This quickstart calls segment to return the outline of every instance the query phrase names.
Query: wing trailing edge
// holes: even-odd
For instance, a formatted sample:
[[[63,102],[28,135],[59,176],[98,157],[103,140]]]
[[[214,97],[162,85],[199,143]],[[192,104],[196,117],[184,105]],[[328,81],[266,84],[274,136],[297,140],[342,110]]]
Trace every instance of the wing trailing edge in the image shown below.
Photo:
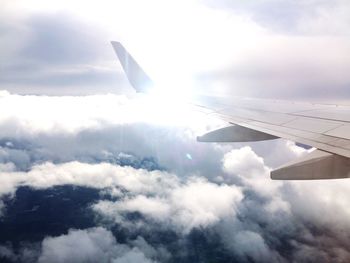
[[[325,152],[317,149],[303,157],[287,164],[271,172],[271,179],[280,180],[306,180],[329,179],[333,179],[346,178],[350,177],[350,159],[345,157]]]

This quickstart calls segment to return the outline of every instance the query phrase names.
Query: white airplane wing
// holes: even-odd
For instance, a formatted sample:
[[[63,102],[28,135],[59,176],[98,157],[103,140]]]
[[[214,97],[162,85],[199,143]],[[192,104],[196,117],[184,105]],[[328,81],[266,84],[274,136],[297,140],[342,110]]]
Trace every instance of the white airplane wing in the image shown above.
[[[278,138],[282,138],[290,140],[317,148],[316,150],[297,160],[283,166],[271,172],[271,179],[294,180],[350,178],[350,106],[343,105],[319,104],[270,100],[229,97],[200,96],[193,104],[204,110],[208,114],[214,115],[228,122],[231,126],[210,132],[197,138],[200,142],[242,142],[268,140]],[[139,92],[146,92],[153,82],[119,42],[111,42],[114,48],[131,85]]]

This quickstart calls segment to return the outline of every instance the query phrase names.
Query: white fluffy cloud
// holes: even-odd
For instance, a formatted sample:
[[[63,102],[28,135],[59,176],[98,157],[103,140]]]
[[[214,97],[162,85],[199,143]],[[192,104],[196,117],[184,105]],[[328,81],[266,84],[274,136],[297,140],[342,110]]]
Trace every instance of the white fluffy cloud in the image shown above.
[[[7,91],[1,91],[0,94],[0,124],[3,128],[0,134],[3,137],[16,135],[17,136],[28,136],[40,133],[56,134],[62,133],[75,134],[85,129],[99,129],[120,124],[128,124],[137,122],[150,123],[157,125],[173,125],[188,126],[196,128],[203,126],[203,121],[207,118],[197,112],[191,111],[189,107],[185,107],[177,101],[170,101],[165,98],[154,98],[141,95],[132,99],[127,98],[122,95],[115,95],[111,94],[74,97],[22,96],[8,93]]]
[[[150,263],[157,262],[147,257],[142,250],[136,246],[132,247],[126,245],[118,244],[115,238],[111,232],[101,227],[94,228],[83,230],[70,230],[67,235],[63,235],[56,237],[47,237],[42,242],[42,251],[38,261],[40,263],[48,262],[57,263],[70,262],[74,263],[99,262],[105,262],[122,263],[131,262]],[[143,239],[144,246],[148,244]],[[137,244],[141,242],[133,242]]]
[[[247,186],[263,196],[275,197],[271,200],[276,201],[279,195],[278,191],[283,184],[279,181],[274,181],[268,180],[271,169],[265,165],[263,158],[259,157],[250,147],[247,146],[240,149],[232,150],[224,155],[223,160],[223,170],[230,176],[237,176],[241,178],[243,183]],[[279,198],[278,202],[281,203],[282,202]]]
[[[168,224],[176,230],[186,233],[196,227],[206,227],[219,222],[226,217],[234,218],[235,216],[238,203],[242,200],[243,196],[240,187],[224,185],[218,185],[199,178],[191,178],[188,182],[173,186],[169,189],[165,189],[161,192],[155,192],[154,196],[148,197],[143,195],[139,195],[114,202],[110,201],[101,201],[94,205],[93,209],[101,214],[119,222],[123,221],[123,214],[127,212],[139,212],[147,218],[151,219],[157,222]]]
[[[163,246],[154,247],[147,243],[143,238],[139,236],[132,240],[129,240],[128,244],[119,244],[112,232],[102,227],[94,227],[82,230],[76,229],[69,229],[68,233],[58,236],[53,237],[49,236],[45,237],[37,246],[31,246],[27,244],[22,244],[22,247],[17,252],[12,246],[0,246],[0,258],[16,262],[34,262],[43,263],[48,262],[57,263],[70,262],[74,263],[99,262],[127,263],[129,262],[150,263],[163,262],[169,259],[170,255],[168,251]]]
[[[106,163],[96,164],[91,164],[76,162],[58,164],[46,163],[34,166],[27,172],[0,172],[2,183],[0,189],[1,195],[12,193],[20,186],[27,186],[38,189],[48,188],[59,185],[75,185],[103,189],[110,189],[112,193],[116,193],[124,198],[116,202],[108,201],[102,201],[94,205],[94,209],[104,215],[120,220],[125,212],[139,212],[145,216],[161,222],[168,222],[186,232],[194,227],[211,225],[218,222],[223,218],[229,216],[234,217],[237,204],[241,201],[243,196],[239,187],[224,184],[220,185],[209,182],[205,179],[192,177],[182,182],[176,175],[161,171],[149,171],[142,169],[137,169],[127,166],[123,167]],[[118,189],[126,191],[126,195],[124,196]]]
[[[350,228],[350,224],[348,220],[350,213],[350,202],[347,197],[350,190],[350,183],[347,178],[343,180],[339,180],[320,182],[292,182],[292,198],[288,198],[290,204],[294,212],[295,213],[309,223],[316,222],[321,226],[332,229],[332,231],[336,231],[338,237],[344,239]]]
[[[350,227],[347,219],[350,214],[346,197],[350,187],[348,180],[299,182],[283,182],[270,180],[269,175],[271,168],[285,161],[303,155],[306,151],[285,140],[245,146],[239,145],[199,144],[194,141],[196,127],[175,126],[149,124],[140,126],[137,118],[127,119],[133,122],[125,124],[124,107],[133,107],[129,100],[114,95],[79,97],[46,97],[13,95],[3,92],[0,119],[0,170],[0,195],[11,194],[20,186],[28,186],[35,189],[43,189],[66,184],[95,188],[101,190],[101,198],[90,207],[99,215],[102,223],[115,224],[135,234],[145,231],[174,231],[184,239],[193,231],[202,229],[215,231],[226,249],[243,261],[252,257],[269,261],[282,261],[284,257],[280,252],[281,247],[280,240],[286,243],[293,259],[300,259],[301,255],[314,254],[317,249],[324,250],[324,255],[317,258],[326,262],[335,253],[339,253],[339,258],[347,256],[350,241],[348,237]],[[49,247],[62,246],[72,238],[83,236],[92,253],[102,253],[100,248],[95,246],[93,233],[99,231],[90,230],[81,232],[71,232],[58,238],[47,238],[43,245],[50,244],[41,258],[55,254]],[[130,257],[135,259],[156,260],[154,248],[142,249],[133,244],[117,259],[122,262]],[[156,157],[153,168],[146,170],[135,164],[140,156]],[[81,108],[70,115],[72,119],[65,120],[64,114],[59,111],[60,106],[72,110],[72,104]],[[27,104],[28,111],[18,110],[12,104]],[[53,109],[52,119],[38,108]],[[326,237],[321,234],[326,229],[330,234]],[[7,207],[1,204],[5,217]],[[139,215],[130,221],[130,214]],[[117,115],[112,114],[114,102]],[[4,248],[3,254],[12,251]],[[164,257],[171,257],[163,250]],[[205,124],[201,129],[209,129]],[[331,212],[332,216],[322,216]],[[15,252],[14,257],[20,257]]]
[[[154,193],[174,186],[178,184],[178,178],[175,176],[166,172],[154,171],[147,171],[143,169],[136,169],[129,166],[123,167],[106,163],[96,164],[89,164],[77,162],[68,162],[70,163],[58,164],[46,163],[34,166],[29,172],[0,172],[0,177],[2,181],[0,188],[0,195],[12,193],[20,186],[28,186],[39,189],[49,188],[54,186],[71,184],[102,189],[110,187],[118,187],[134,193]]]
[[[323,246],[330,246],[329,251],[342,250],[342,256],[346,258],[349,227],[347,220],[348,214],[348,204],[345,197],[349,187],[345,180],[328,182],[292,182],[284,183],[271,181],[266,173],[269,169],[260,158],[248,146],[237,150],[233,150],[224,155],[222,164],[228,178],[235,176],[239,177],[242,185],[218,183],[210,182],[203,178],[194,177],[180,179],[176,175],[159,171],[149,171],[105,163],[93,164],[74,162],[59,164],[46,163],[34,166],[27,172],[10,171],[1,173],[3,180],[2,193],[7,193],[22,185],[38,188],[46,188],[58,185],[70,184],[105,189],[117,194],[117,201],[101,200],[91,207],[102,216],[132,229],[139,227],[147,229],[158,226],[173,229],[185,235],[195,228],[217,228],[226,247],[243,260],[251,257],[267,261],[281,261],[283,258],[271,243],[271,238],[278,233],[300,231],[298,235],[308,240],[311,245],[306,246],[302,241],[293,241],[293,237],[286,239],[295,249],[295,258],[313,252],[318,241]],[[59,238],[47,238],[43,243],[43,252],[41,256],[44,260],[57,250],[49,249],[57,246],[65,248],[66,241],[81,235],[88,239],[86,247],[95,246],[93,235],[73,232]],[[327,229],[336,236],[329,239],[319,237],[319,233],[310,233],[305,224],[311,224],[321,229]],[[117,260],[125,260],[130,257],[142,260],[144,256],[139,250],[131,249],[131,254],[124,254]],[[127,213],[139,212],[143,217],[139,222],[128,222]],[[91,253],[101,253],[99,246],[90,248]],[[262,197],[261,200],[253,198],[246,191]],[[321,217],[320,214],[328,214],[331,210],[333,217]],[[336,246],[332,243],[340,241],[345,245]],[[329,260],[328,252],[320,259]],[[84,260],[83,256],[79,254],[75,259]],[[265,225],[264,229],[259,227],[259,223]],[[251,165],[241,165],[242,161]],[[66,252],[62,252],[63,258]]]
[[[252,177],[257,174],[259,175],[265,173],[264,168],[264,163],[263,159],[255,154],[250,147],[247,146],[240,149],[233,150],[225,154],[223,161],[223,168],[227,173],[238,174],[248,175],[248,176]]]
[[[188,113],[186,109],[174,104],[142,97],[132,100],[125,97],[111,94],[79,97],[20,96],[4,92],[0,98],[0,135],[2,139],[0,143],[0,159],[1,163],[13,163],[17,170],[29,170],[32,165],[48,161],[58,163],[78,160],[82,162],[118,162],[122,159],[133,158],[144,158],[153,157],[160,166],[175,172],[183,174],[197,173],[199,169],[208,176],[216,177],[220,172],[220,162],[224,148],[208,144],[200,144],[196,142],[195,137],[203,132],[222,125],[222,121],[215,121],[197,112]],[[169,146],[174,149],[169,152]],[[14,105],[23,105],[18,108]]]

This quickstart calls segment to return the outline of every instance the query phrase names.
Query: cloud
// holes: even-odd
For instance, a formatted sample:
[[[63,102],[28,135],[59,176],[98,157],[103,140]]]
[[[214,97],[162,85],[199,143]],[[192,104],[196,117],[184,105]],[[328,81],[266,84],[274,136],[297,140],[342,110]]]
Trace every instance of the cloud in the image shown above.
[[[214,164],[220,165],[222,154],[224,147],[207,144],[198,144],[195,139],[196,135],[223,124],[196,112],[189,111],[185,108],[178,109],[178,105],[170,103],[155,101],[142,96],[133,100],[124,97],[110,94],[103,95],[72,97],[21,96],[4,92],[0,99],[0,111],[6,113],[0,116],[0,134],[2,138],[0,142],[0,160],[7,163],[15,163],[17,170],[28,170],[34,164],[42,163],[46,161],[57,163],[75,161],[94,163],[99,162],[124,163],[134,158],[134,162],[138,162],[145,167],[147,158],[151,157],[157,162],[159,166],[183,174],[197,173],[201,163],[206,168],[201,171],[214,177],[219,175],[220,171]],[[173,151],[169,151],[169,145],[173,146]],[[187,158],[188,154],[192,155],[192,159]],[[15,106],[21,104],[20,108]]]
[[[71,229],[68,234],[55,237],[48,237],[43,240],[41,246],[42,251],[40,256],[38,262],[88,262],[114,262],[118,263],[127,262],[151,263],[155,261],[146,257],[142,250],[137,247],[130,247],[126,245],[118,244],[111,232],[101,227],[94,228],[83,230],[77,230]],[[139,242],[133,242],[134,245],[143,242],[143,247],[148,246],[148,252],[150,247],[143,239],[139,239]]]
[[[13,171],[0,173],[3,182],[0,188],[1,195],[13,194],[18,187],[27,186],[38,189],[44,189],[59,185],[75,185],[103,189],[119,189],[124,191],[123,199],[116,202],[108,201],[102,201],[92,206],[95,210],[104,215],[114,218],[118,221],[123,220],[123,213],[139,212],[145,216],[157,221],[170,223],[181,230],[188,232],[194,227],[207,226],[218,222],[223,217],[235,215],[235,207],[242,198],[242,194],[238,186],[218,185],[199,178],[191,177],[183,182],[175,175],[162,171],[149,171],[142,169],[137,169],[127,166],[123,167],[106,163],[94,164],[71,162],[70,163],[58,164],[46,163],[34,166],[27,172],[21,172]],[[118,191],[118,196],[122,193]]]
[[[108,42],[113,39],[122,40],[153,78],[166,84],[164,88],[192,90],[196,93],[225,94],[259,97],[310,99],[338,99],[349,98],[348,88],[349,78],[346,70],[349,66],[349,2],[342,0],[332,1],[310,0],[299,3],[292,1],[178,1],[170,4],[155,0],[146,4],[141,1],[133,1],[127,4],[107,1],[97,7],[95,3],[76,2],[67,6],[63,3],[56,1],[49,6],[41,2],[37,6],[20,0],[12,6],[11,12],[6,8],[1,30],[4,36],[2,53],[6,56],[3,69],[5,73],[0,80],[2,87],[21,94],[86,94],[115,92],[133,93]],[[135,12],[134,6],[142,6],[143,12]],[[140,28],[135,21],[144,21],[144,27]],[[17,9],[26,11],[15,11],[17,5],[25,8]],[[85,8],[81,9],[83,3]]]
[[[347,1],[339,0],[331,2],[320,0],[310,0],[301,2],[272,0],[264,1],[248,1],[244,2],[236,1],[228,1],[224,0],[220,1],[213,1],[209,0],[205,1],[210,7],[233,10],[232,12],[251,16],[257,23],[280,33],[303,34],[348,34],[349,30],[343,26],[349,24],[349,20],[345,13],[345,10],[349,10],[349,4]]]
[[[36,244],[23,244],[23,247],[19,248],[16,252],[12,245],[6,244],[8,245],[0,245],[0,260],[5,260],[5,262],[36,262],[37,259],[39,255],[39,249]]]
[[[227,219],[217,227],[227,248],[234,252],[243,261],[249,261],[252,257],[256,260],[270,262],[279,262],[293,259],[304,262],[305,257],[312,255],[318,260],[328,261],[332,258],[340,262],[348,257],[349,240],[344,233],[348,233],[349,229],[347,220],[348,212],[345,196],[349,185],[345,180],[337,181],[282,182],[267,180],[269,168],[264,164],[264,160],[258,156],[248,147],[243,148],[231,151],[225,154],[223,160],[223,169],[227,171],[227,176],[237,176],[241,178],[242,188],[244,198],[238,207],[239,220],[226,221]],[[293,247],[290,257],[282,254],[284,247],[289,245]],[[290,150],[297,154],[304,154],[299,151],[295,151],[295,146],[291,146]],[[325,231],[330,231],[326,239],[324,235]],[[334,216],[320,216],[325,214],[330,214]],[[254,251],[250,250],[256,242]],[[251,243],[248,246],[245,242]],[[322,253],[315,252],[320,250]]]
[[[250,147],[246,146],[246,147],[240,149],[236,149],[229,152],[224,155],[223,166],[224,170],[228,173],[239,174],[243,173],[252,176],[257,173],[260,174],[264,174],[264,163],[263,159],[255,154]]]
[[[336,231],[338,237],[342,237],[342,230],[347,232],[350,226],[346,219],[349,217],[350,210],[348,208],[348,201],[346,193],[349,189],[349,183],[345,180],[336,180],[327,183],[329,184],[321,183],[317,183],[311,184],[309,181],[303,184],[299,182],[294,182],[292,190],[293,197],[290,202],[294,212],[299,216],[309,222],[316,222],[320,225],[332,229],[332,231]],[[325,213],[330,214],[333,216],[325,217],[319,216]]]
[[[324,253],[315,258],[326,261],[337,255],[337,259],[346,258],[350,242],[347,235],[349,229],[346,196],[349,189],[346,181],[281,182],[269,180],[269,171],[280,164],[308,152],[292,143],[280,140],[266,143],[253,143],[249,146],[222,144],[200,144],[195,142],[195,133],[215,127],[215,122],[209,125],[193,122],[189,119],[185,122],[170,126],[146,111],[142,117],[147,119],[148,113],[152,122],[139,124],[141,116],[132,114],[140,110],[139,103],[134,104],[127,98],[114,95],[75,97],[20,96],[2,92],[0,100],[3,114],[0,120],[0,157],[2,182],[0,192],[2,196],[14,194],[19,187],[26,186],[36,189],[43,189],[65,185],[73,185],[98,189],[102,196],[88,207],[97,215],[96,219],[98,224],[118,229],[127,236],[122,243],[130,247],[133,257],[159,260],[151,253],[134,251],[128,239],[134,240],[136,236],[142,236],[157,252],[160,245],[166,250],[162,252],[167,260],[190,257],[190,250],[184,250],[180,256],[176,251],[187,243],[189,247],[196,244],[192,237],[199,233],[209,252],[216,256],[211,247],[220,246],[223,250],[219,254],[242,261],[248,261],[252,258],[275,262],[301,259],[306,255],[316,254],[317,249]],[[6,217],[6,211],[10,203],[3,201],[2,215]],[[162,241],[165,235],[172,241],[168,244]],[[19,109],[14,105],[26,105],[26,110]],[[329,217],[320,216],[329,213],[337,216]],[[19,258],[23,258],[19,252],[13,252]],[[49,108],[52,115],[45,114]],[[118,231],[112,233],[118,238]]]
[[[0,217],[4,214],[5,206],[4,202],[1,200],[0,201]]]
[[[148,244],[141,236],[129,241],[129,244],[119,244],[112,232],[102,227],[95,227],[82,230],[74,229],[70,229],[67,234],[54,237],[46,236],[38,246],[33,246],[29,244],[23,244],[17,253],[12,246],[0,246],[0,258],[8,260],[12,262],[50,262],[54,263],[67,262],[72,262],[76,263],[81,262],[108,262],[119,263],[130,262],[151,263],[162,262],[169,258],[169,253],[164,247],[154,247]]]
[[[266,184],[266,178],[269,178],[271,168],[267,167],[264,162],[263,158],[259,157],[250,147],[247,146],[239,149],[232,150],[224,155],[223,160],[223,170],[230,176],[236,176],[240,177],[244,185],[248,186],[256,192],[264,196],[274,196],[274,201],[277,201],[279,188],[281,187],[282,183],[278,181],[271,181]],[[278,199],[278,204],[283,204],[282,200]]]
[[[100,38],[98,35],[97,30],[95,30],[88,24],[75,19],[67,14],[64,13],[46,15],[38,15],[28,18],[26,25],[31,31],[29,42],[20,52],[20,55],[35,61],[40,61],[49,64],[55,63],[59,64],[61,63],[68,64],[83,63],[81,64],[94,62],[101,54],[98,53],[97,44]],[[86,30],[88,25],[91,31]]]
[[[142,169],[137,169],[127,166],[124,167],[112,165],[107,163],[94,164],[90,164],[75,162],[60,164],[56,165],[51,163],[44,163],[40,165],[33,166],[31,170],[27,172],[0,172],[2,180],[0,191],[1,195],[12,193],[20,186],[28,186],[39,189],[48,188],[59,185],[65,185],[70,184],[101,189],[111,187],[118,187],[122,189],[136,193],[147,193],[159,191],[168,185],[176,185],[178,181],[177,177],[166,172],[156,171],[149,171]]]
[[[117,124],[144,123],[155,124],[159,126],[182,126],[189,125],[192,127],[203,125],[204,116],[199,113],[191,111],[189,106],[185,106],[179,102],[175,102],[161,98],[158,99],[141,95],[132,99],[128,98],[124,95],[115,95],[111,94],[84,96],[75,97],[71,96],[56,97],[54,96],[22,96],[2,91],[0,94],[1,106],[1,110],[6,113],[1,116],[0,123],[4,128],[1,134],[2,137],[12,137],[13,134],[24,137],[41,133],[53,134],[58,133],[71,133],[75,134],[83,130],[97,130],[101,127],[105,129]],[[22,133],[15,133],[13,129],[19,129]],[[184,109],[177,106],[184,106]],[[21,107],[17,107],[20,103]],[[178,107],[175,111],[174,107]]]
[[[95,211],[120,223],[122,223],[128,220],[122,216],[134,212],[139,212],[144,216],[154,221],[169,225],[177,231],[188,233],[194,228],[210,226],[219,222],[226,217],[235,217],[237,204],[241,201],[243,197],[239,188],[235,186],[221,185],[217,185],[209,182],[203,179],[196,178],[192,178],[186,183],[172,186],[160,192],[154,192],[152,196],[137,195],[119,200],[115,202],[109,201],[101,201],[92,206]]]
[[[346,70],[349,66],[349,29],[350,22],[348,14],[350,9],[349,2],[341,0],[329,2],[321,0],[313,0],[301,2],[272,0],[264,1],[210,1],[203,1],[211,8],[218,10],[229,17],[241,17],[244,25],[254,25],[254,28],[260,28],[258,33],[248,27],[245,31],[251,37],[247,39],[244,34],[232,33],[228,30],[222,40],[231,44],[227,47],[221,46],[220,50],[226,53],[225,58],[217,56],[226,63],[218,67],[198,72],[197,80],[201,90],[209,94],[216,94],[252,97],[260,97],[302,100],[319,100],[324,101],[349,99],[350,95],[347,88],[350,82]],[[233,30],[239,23],[233,19],[226,19],[225,23]],[[244,47],[236,44],[241,42],[245,43]],[[226,26],[221,30],[225,32]]]
[[[105,93],[112,92],[128,94],[132,93],[132,89],[130,88],[124,75],[122,75],[117,63],[108,39],[103,38],[103,29],[86,21],[82,21],[68,12],[47,13],[43,12],[30,12],[28,7],[27,12],[2,11],[0,32],[2,43],[0,47],[0,52],[4,58],[2,62],[2,69],[3,73],[0,78],[1,87],[22,94],[67,94],[71,95]]]
[[[212,231],[228,251],[232,253],[231,257],[237,258],[244,262],[251,259],[278,262],[291,259],[300,260],[306,255],[310,255],[321,249],[323,254],[315,255],[315,258],[328,261],[337,252],[337,259],[346,258],[349,244],[348,233],[346,194],[348,190],[346,182],[312,182],[312,187],[305,182],[285,183],[271,181],[266,174],[268,170],[263,160],[248,147],[227,152],[223,157],[222,169],[228,169],[224,176],[228,178],[236,176],[240,177],[239,185],[227,183],[215,183],[199,177],[184,178],[162,171],[150,171],[105,163],[93,164],[74,162],[59,164],[46,163],[34,166],[28,172],[9,171],[0,175],[3,179],[2,192],[9,184],[12,188],[25,185],[35,188],[47,188],[52,186],[69,184],[97,188],[107,192],[91,207],[100,215],[101,223],[108,221],[107,225],[116,225],[131,232],[131,236],[152,233],[153,243],[163,231],[176,231],[179,236],[176,242],[188,237],[195,231]],[[119,258],[143,258],[141,253],[131,248],[131,254],[124,254]],[[59,247],[61,243],[66,244],[65,236],[50,244],[50,238],[46,239],[48,244]],[[109,190],[117,190],[116,199],[104,199]],[[337,217],[319,217],[331,211]],[[98,248],[90,248],[91,253],[100,253]],[[164,251],[164,257],[171,258],[177,254],[170,255]],[[141,215],[133,219],[128,216],[136,213]],[[40,255],[51,255],[52,249]],[[173,252],[172,246],[161,243]],[[289,251],[289,257],[282,253],[285,250]],[[154,257],[142,252],[149,259]],[[69,239],[77,235],[68,234]],[[92,239],[89,234],[81,234]],[[328,235],[323,234],[326,228]],[[65,255],[65,251],[59,254]],[[252,165],[241,165],[247,163]]]
[[[14,253],[11,247],[4,246],[0,246],[0,259],[3,258],[9,259],[10,260],[15,261],[17,258],[16,254]]]
[[[349,79],[346,74],[346,70],[349,66],[349,59],[347,55],[349,52],[349,37],[343,36],[336,37],[330,36],[301,36],[297,37],[287,36],[272,36],[263,37],[259,41],[259,46],[252,49],[242,58],[232,59],[231,63],[224,68],[217,70],[212,70],[201,74],[198,78],[201,86],[205,87],[206,94],[218,94],[247,97],[253,97],[282,98],[288,100],[311,101],[309,100],[328,101],[341,101],[349,98],[349,94],[346,88],[349,84]]]
[[[261,236],[261,235],[255,232],[249,231],[241,231],[235,235],[234,240],[232,246],[242,260],[243,261],[248,263],[251,258],[256,262],[284,262],[283,258],[277,253],[269,248],[265,241]]]

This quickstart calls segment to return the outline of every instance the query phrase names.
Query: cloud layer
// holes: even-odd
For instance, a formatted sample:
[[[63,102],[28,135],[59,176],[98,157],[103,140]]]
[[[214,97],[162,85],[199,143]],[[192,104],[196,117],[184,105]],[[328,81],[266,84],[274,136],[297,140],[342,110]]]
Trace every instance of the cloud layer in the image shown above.
[[[270,181],[269,174],[270,168],[288,160],[297,157],[307,152],[290,142],[280,141],[265,143],[256,143],[249,146],[218,144],[199,144],[194,141],[196,132],[212,128],[206,124],[189,126],[185,123],[170,126],[154,122],[140,124],[138,118],[127,118],[125,108],[132,108],[132,103],[126,98],[113,95],[78,97],[45,97],[12,95],[2,91],[1,138],[1,206],[2,216],[6,217],[8,200],[15,197],[17,188],[26,187],[41,190],[59,186],[70,185],[95,189],[100,192],[100,198],[85,208],[96,215],[96,228],[81,230],[72,230],[57,237],[48,237],[36,244],[26,245],[15,249],[7,244],[2,244],[1,255],[12,260],[23,259],[25,255],[33,261],[45,261],[52,257],[56,260],[86,260],[84,255],[89,254],[89,258],[102,257],[122,262],[130,257],[149,262],[173,262],[180,259],[185,262],[192,257],[192,247],[197,245],[195,236],[199,235],[207,252],[200,250],[196,256],[203,255],[207,258],[221,256],[224,260],[234,259],[243,261],[287,262],[293,260],[302,262],[311,257],[316,261],[332,261],[341,262],[349,257],[349,205],[346,197],[350,186],[347,180],[301,182],[288,182]],[[70,244],[79,238],[88,252],[70,250]],[[79,110],[71,113],[71,121],[57,109],[63,107],[69,112],[70,105],[79,106]],[[27,111],[15,108],[18,104],[27,105]],[[150,249],[151,254],[140,248],[140,242]],[[42,109],[49,109],[54,114],[49,117]],[[122,142],[116,134],[123,131]],[[123,236],[121,243],[117,242],[119,236]],[[103,236],[105,243],[97,241]],[[154,141],[160,134],[162,139]],[[164,237],[172,242],[164,242]],[[213,122],[213,126],[221,124]],[[87,110],[93,105],[93,110]]]

